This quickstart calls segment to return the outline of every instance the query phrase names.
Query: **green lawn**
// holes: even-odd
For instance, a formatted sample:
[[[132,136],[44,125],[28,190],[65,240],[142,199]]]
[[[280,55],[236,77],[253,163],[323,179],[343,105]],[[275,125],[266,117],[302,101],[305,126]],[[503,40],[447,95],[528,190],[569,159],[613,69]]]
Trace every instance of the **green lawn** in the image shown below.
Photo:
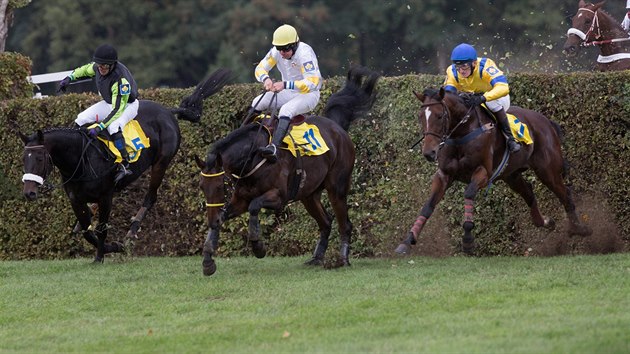
[[[0,352],[80,352],[151,353],[155,352],[254,353],[296,352],[345,353],[369,352],[378,353],[423,352],[492,353],[630,353],[630,253],[601,256],[573,256],[549,258],[433,258],[359,259],[349,268],[330,270],[302,266],[306,258],[217,258],[218,272],[209,278],[201,274],[201,257],[171,258],[108,258],[104,265],[92,265],[89,259],[58,261],[20,261],[0,262]]]

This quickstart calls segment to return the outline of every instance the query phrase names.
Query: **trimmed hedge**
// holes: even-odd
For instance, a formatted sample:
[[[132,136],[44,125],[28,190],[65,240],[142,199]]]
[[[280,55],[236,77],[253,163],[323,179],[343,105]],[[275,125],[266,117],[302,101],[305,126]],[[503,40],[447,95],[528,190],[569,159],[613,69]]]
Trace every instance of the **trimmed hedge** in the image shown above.
[[[630,160],[630,124],[629,73],[621,73],[523,74],[511,74],[512,103],[541,111],[561,125],[565,131],[564,151],[572,166],[571,179],[580,217],[594,229],[593,237],[568,239],[564,234],[566,218],[561,203],[528,171],[525,176],[533,183],[541,211],[559,223],[555,231],[539,229],[532,226],[527,205],[502,182],[481,193],[475,206],[475,231],[479,255],[544,255],[622,251],[630,242],[629,169],[624,163]],[[354,123],[350,130],[357,152],[350,203],[350,218],[354,225],[352,252],[354,256],[387,256],[406,234],[428,195],[431,177],[437,167],[423,159],[418,150],[410,151],[409,147],[421,137],[417,119],[418,103],[412,92],[441,85],[442,77],[431,75],[409,75],[380,79],[375,107],[365,118]],[[70,125],[77,114],[99,99],[95,95],[72,94],[61,97],[49,97],[41,100],[17,99],[1,102],[0,111],[0,186],[0,259],[61,258],[94,254],[91,246],[81,239],[70,235],[74,217],[64,192],[58,188],[29,204],[21,195],[22,143],[9,128],[8,119],[13,119],[27,134],[39,128]],[[206,100],[204,114],[199,124],[180,121],[183,136],[181,149],[168,170],[156,204],[145,220],[133,248],[133,255],[172,256],[199,254],[207,232],[202,195],[198,187],[199,170],[193,162],[193,155],[204,156],[211,144],[238,126],[253,97],[261,91],[259,84],[230,85],[218,94]],[[261,213],[262,229],[268,243],[269,255],[299,255],[312,252],[318,236],[317,226],[300,204],[286,207],[278,219],[271,213]],[[454,184],[429,221],[414,252],[421,254],[444,256],[457,253],[462,231],[464,184]],[[115,198],[109,235],[111,240],[123,240],[131,218],[140,206],[149,179],[146,174]],[[246,215],[224,224],[219,252],[223,255],[250,254],[243,238],[246,234]],[[166,106],[176,106],[192,89],[141,90],[142,98],[158,101]],[[321,110],[329,95],[342,85],[344,78],[328,79],[317,112]],[[335,230],[329,252],[337,253],[337,234]],[[61,181],[57,171],[51,180],[57,184]]]

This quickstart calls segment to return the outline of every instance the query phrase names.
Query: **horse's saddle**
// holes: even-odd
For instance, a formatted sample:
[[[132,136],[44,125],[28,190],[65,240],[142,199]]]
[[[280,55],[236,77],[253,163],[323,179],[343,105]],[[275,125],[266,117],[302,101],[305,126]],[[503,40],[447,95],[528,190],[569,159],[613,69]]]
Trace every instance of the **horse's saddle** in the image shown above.
[[[150,141],[142,129],[138,121],[133,119],[124,126],[123,131],[123,135],[125,140],[126,148],[129,154],[129,162],[132,163],[138,160],[143,149],[150,147]],[[98,135],[98,139],[102,142],[116,159],[115,163],[123,161],[120,153],[112,141]],[[88,129],[92,127],[91,125]]]
[[[325,154],[329,149],[320,132],[318,126],[308,123],[305,115],[297,115],[291,119],[288,134],[284,137],[283,141],[287,146],[279,147],[291,152],[294,157],[297,157],[297,151],[300,151],[301,156],[315,156]],[[277,121],[272,119],[270,115],[265,114],[261,114],[254,120],[264,125],[272,135]]]
[[[507,116],[512,134],[516,141],[523,143],[527,145],[532,144],[533,140],[529,132],[529,128],[525,123],[521,121],[513,114],[507,113]],[[484,103],[482,106],[496,122],[496,118],[493,112],[491,112]]]

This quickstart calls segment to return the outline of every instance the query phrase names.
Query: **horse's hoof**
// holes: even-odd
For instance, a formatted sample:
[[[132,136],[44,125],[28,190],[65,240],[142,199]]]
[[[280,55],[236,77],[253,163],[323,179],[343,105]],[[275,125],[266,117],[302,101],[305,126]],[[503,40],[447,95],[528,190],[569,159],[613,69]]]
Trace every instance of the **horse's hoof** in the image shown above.
[[[104,262],[104,257],[102,258],[97,257],[93,260],[92,264],[103,264]]]
[[[138,233],[134,233],[130,229],[126,235],[127,239],[136,239],[136,240],[138,239],[137,234]]]
[[[216,264],[214,260],[206,261],[204,260],[202,264],[203,266],[203,272],[204,276],[209,276],[213,275],[216,271]]]
[[[259,240],[257,241],[252,241],[251,245],[252,249],[252,251],[254,254],[256,258],[264,258],[266,255],[266,249],[263,242]]]
[[[407,244],[403,243],[401,243],[395,250],[396,253],[402,255],[404,255],[408,253],[409,251],[409,247]]]
[[[79,234],[82,230],[82,229],[79,222],[77,222],[74,227],[72,231],[73,234]]]
[[[550,230],[554,230],[556,225],[555,220],[551,218],[548,217],[544,217],[543,227]]]
[[[474,239],[470,240],[462,240],[462,250],[466,255],[471,256],[474,254],[475,248],[475,244]]]
[[[313,266],[322,266],[324,262],[323,263],[323,259],[314,257],[304,263],[304,265]]]

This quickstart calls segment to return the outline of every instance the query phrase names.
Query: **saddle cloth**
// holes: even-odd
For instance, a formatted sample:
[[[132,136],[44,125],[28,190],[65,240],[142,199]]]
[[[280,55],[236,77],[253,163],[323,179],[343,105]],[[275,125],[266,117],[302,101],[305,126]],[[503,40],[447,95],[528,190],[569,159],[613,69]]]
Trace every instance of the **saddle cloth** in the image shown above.
[[[507,115],[511,130],[512,134],[517,142],[521,142],[527,145],[534,143],[532,139],[527,125],[519,120],[516,116],[508,113]]]
[[[150,140],[145,134],[137,120],[133,119],[124,126],[123,131],[123,135],[125,140],[126,148],[129,154],[129,162],[132,163],[139,159],[142,149],[150,147]],[[105,144],[108,149],[116,158],[117,163],[123,161],[119,151],[115,146],[113,142],[98,135],[98,139]],[[92,127],[91,125],[88,129]]]
[[[282,141],[288,145],[285,149],[290,151],[294,157],[297,157],[296,149],[299,149],[301,156],[314,156],[321,155],[329,151],[329,148],[321,135],[318,126],[304,122],[300,123],[302,124],[293,125],[287,135]]]
[[[525,123],[521,121],[513,114],[507,113],[507,116],[512,134],[516,141],[523,143],[527,145],[532,144],[533,140],[529,132],[529,128]],[[496,118],[493,112],[492,113],[485,104],[481,105],[496,123]]]

